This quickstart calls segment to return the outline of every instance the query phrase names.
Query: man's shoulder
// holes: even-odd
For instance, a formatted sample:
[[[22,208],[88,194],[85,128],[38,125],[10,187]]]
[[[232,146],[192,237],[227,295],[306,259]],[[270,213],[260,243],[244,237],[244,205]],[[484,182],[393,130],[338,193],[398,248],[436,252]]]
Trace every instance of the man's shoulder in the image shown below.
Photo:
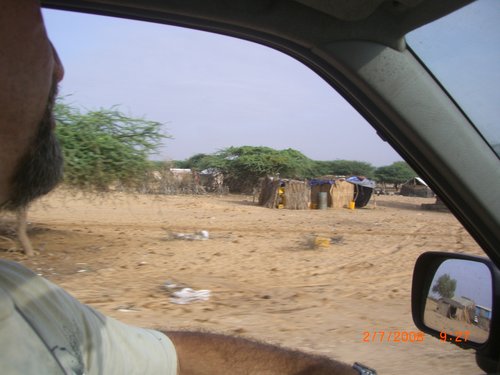
[[[6,298],[40,338],[50,348],[55,348],[53,353],[66,370],[86,369],[88,373],[143,373],[143,369],[150,369],[150,373],[176,374],[177,368],[177,355],[172,342],[168,337],[157,331],[131,326],[105,316],[98,311],[79,302],[63,289],[40,276],[18,263],[6,260],[0,260],[0,289],[8,294]]]
[[[31,277],[38,276],[34,272],[17,262],[5,259],[0,259],[0,275],[13,276],[17,275],[17,277]]]

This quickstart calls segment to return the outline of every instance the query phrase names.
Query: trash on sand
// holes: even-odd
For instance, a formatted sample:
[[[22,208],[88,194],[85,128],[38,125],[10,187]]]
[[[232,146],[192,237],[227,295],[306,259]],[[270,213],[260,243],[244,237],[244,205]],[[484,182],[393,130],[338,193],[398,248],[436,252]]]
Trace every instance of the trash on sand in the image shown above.
[[[211,293],[210,290],[194,290],[190,288],[183,288],[183,289],[173,292],[170,299],[171,302],[177,304],[187,304],[200,301],[208,301]]]
[[[330,238],[322,237],[318,236],[314,238],[314,246],[317,247],[321,247],[326,248],[330,246]]]
[[[311,249],[326,248],[330,246],[330,238],[314,235],[312,235],[307,237],[305,244],[307,247]]]
[[[141,310],[137,308],[136,309],[134,304],[124,304],[126,305],[121,305],[115,308],[115,310],[122,312],[134,312],[139,311]]]
[[[164,283],[164,287],[168,289],[168,290],[177,288],[179,287],[177,283],[174,282],[169,280]]]
[[[331,246],[332,245],[343,245],[344,243],[344,237],[339,235],[331,237],[313,235],[308,237],[305,243],[305,245],[311,249],[323,248],[327,248]]]
[[[205,230],[201,230],[202,231],[195,232],[194,234],[176,233],[169,233],[167,237],[167,239],[172,240],[170,239],[188,240],[192,240],[190,241],[197,240],[208,240],[209,238],[209,232]]]

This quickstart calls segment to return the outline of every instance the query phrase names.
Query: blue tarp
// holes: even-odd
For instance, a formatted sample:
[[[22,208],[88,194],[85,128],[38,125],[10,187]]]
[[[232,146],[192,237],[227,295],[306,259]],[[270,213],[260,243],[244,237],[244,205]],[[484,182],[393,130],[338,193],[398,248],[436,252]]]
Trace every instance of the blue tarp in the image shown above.
[[[360,178],[356,176],[353,176],[348,178],[347,177],[346,181],[356,185],[358,185],[369,188],[374,189],[376,185],[374,181],[367,179],[360,179]]]
[[[312,186],[324,185],[327,184],[332,185],[336,182],[333,180],[316,179],[313,179],[309,180],[309,185]]]

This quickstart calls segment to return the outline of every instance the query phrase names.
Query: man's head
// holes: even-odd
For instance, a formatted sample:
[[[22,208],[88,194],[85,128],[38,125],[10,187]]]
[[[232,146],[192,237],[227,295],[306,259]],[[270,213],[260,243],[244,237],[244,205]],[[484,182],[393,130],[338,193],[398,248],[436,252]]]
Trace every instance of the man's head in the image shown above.
[[[34,0],[0,0],[0,206],[12,209],[26,205],[33,199],[50,191],[61,177],[62,160],[57,142],[54,137],[53,103],[55,99],[57,83],[62,79],[64,73],[62,65],[46,34],[38,2]]]

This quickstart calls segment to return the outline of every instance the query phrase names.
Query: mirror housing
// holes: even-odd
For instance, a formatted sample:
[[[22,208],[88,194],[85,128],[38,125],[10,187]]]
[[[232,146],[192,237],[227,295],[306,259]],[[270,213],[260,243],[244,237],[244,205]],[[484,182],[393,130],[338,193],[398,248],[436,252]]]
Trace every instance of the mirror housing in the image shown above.
[[[481,257],[450,253],[438,252],[428,252],[423,254],[418,258],[414,268],[412,288],[412,314],[415,325],[422,331],[443,341],[447,341],[463,348],[476,350],[476,358],[478,365],[486,372],[497,372],[500,360],[500,298],[500,271],[489,259]]]

